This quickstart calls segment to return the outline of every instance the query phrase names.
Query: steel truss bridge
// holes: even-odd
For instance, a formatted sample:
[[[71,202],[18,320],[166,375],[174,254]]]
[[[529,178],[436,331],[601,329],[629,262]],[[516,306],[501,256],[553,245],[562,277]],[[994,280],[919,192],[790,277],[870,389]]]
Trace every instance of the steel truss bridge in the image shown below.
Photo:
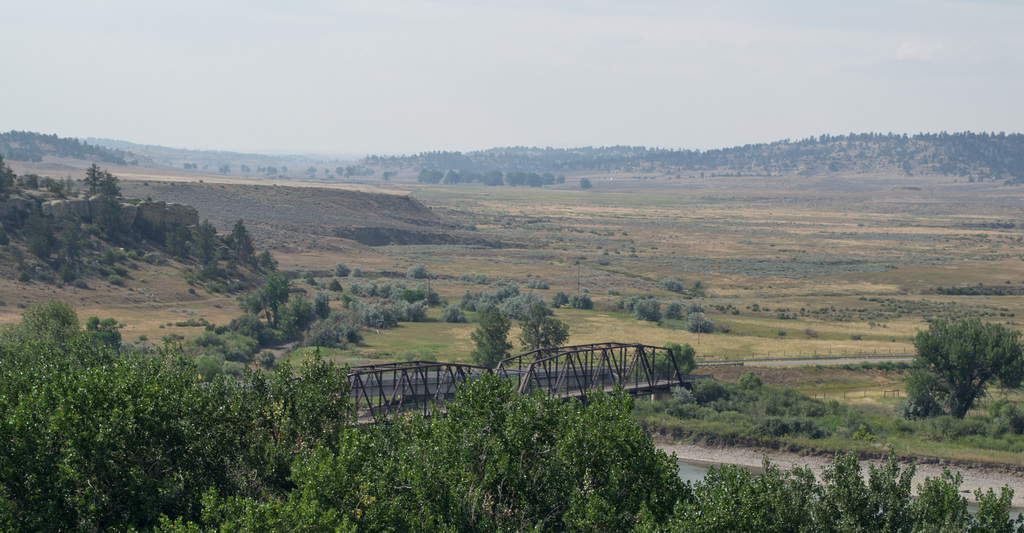
[[[457,387],[491,373],[512,381],[522,395],[539,390],[550,396],[567,400],[575,398],[585,401],[587,392],[594,390],[611,391],[618,387],[633,395],[651,395],[668,391],[675,386],[690,387],[694,380],[705,376],[682,375],[670,349],[652,346],[609,342],[534,350],[502,360],[495,369],[461,364],[414,361],[351,367],[348,377],[351,386],[350,395],[356,408],[357,420],[364,423],[382,422],[397,413],[414,411],[429,416],[432,404],[443,408],[444,404],[454,398]]]

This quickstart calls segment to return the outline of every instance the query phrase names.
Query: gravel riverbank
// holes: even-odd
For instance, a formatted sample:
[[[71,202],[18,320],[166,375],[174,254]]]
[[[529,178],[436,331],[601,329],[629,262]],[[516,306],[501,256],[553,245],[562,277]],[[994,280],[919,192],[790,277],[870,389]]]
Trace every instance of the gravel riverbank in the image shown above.
[[[740,447],[709,447],[692,444],[657,442],[658,447],[670,455],[674,453],[679,460],[708,464],[733,464],[746,467],[760,467],[765,454],[773,463],[784,469],[800,466],[810,467],[820,479],[821,468],[832,461],[828,456],[803,455],[787,452]],[[960,472],[964,480],[959,490],[971,502],[975,501],[973,491],[979,488],[984,491],[991,488],[996,492],[1005,485],[1014,490],[1013,504],[1014,508],[1024,508],[1024,474],[987,467],[967,467],[952,465],[947,467],[953,472]],[[927,478],[940,477],[943,466],[936,464],[922,464],[918,462],[914,479],[915,488]],[[882,460],[861,460],[862,473],[866,478],[869,464],[882,464]]]

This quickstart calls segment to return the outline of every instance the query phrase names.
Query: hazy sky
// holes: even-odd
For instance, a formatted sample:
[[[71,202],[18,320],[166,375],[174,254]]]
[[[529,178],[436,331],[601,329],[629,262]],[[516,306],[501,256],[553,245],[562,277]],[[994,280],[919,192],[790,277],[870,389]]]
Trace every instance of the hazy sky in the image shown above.
[[[797,0],[617,0],[599,1],[404,0],[328,1],[298,0],[121,0],[65,1],[4,1],[0,30],[0,130],[24,130],[78,137],[103,137],[186,148],[264,151],[397,154],[434,150],[467,150],[516,145],[569,147],[622,144],[705,149],[830,133],[868,132],[1023,131],[1024,115],[1024,1]]]

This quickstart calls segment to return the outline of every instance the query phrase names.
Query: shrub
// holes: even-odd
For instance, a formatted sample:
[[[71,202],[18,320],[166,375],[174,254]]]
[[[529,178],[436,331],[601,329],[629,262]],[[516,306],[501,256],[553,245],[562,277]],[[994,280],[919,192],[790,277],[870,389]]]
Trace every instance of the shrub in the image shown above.
[[[552,296],[552,307],[558,308],[569,303],[569,297],[565,292],[559,291]]]
[[[753,389],[761,387],[764,384],[761,378],[752,372],[748,372],[742,376],[738,379],[738,384],[741,388],[746,389]]]
[[[403,301],[410,303],[412,303],[420,301],[425,300],[426,296],[424,292],[425,291],[413,289],[406,289],[401,292],[400,299]]]
[[[691,333],[712,333],[715,331],[715,327],[712,321],[706,317],[703,313],[693,313],[687,315],[687,330]]]
[[[634,306],[633,311],[634,317],[638,320],[653,322],[657,322],[661,320],[660,302],[653,299],[644,299],[637,302]]]
[[[667,304],[665,312],[665,317],[669,319],[678,319],[682,318],[683,309],[681,304],[677,302],[672,302]]]
[[[334,267],[334,275],[337,277],[346,277],[353,271],[349,267],[342,262],[338,262]]]
[[[474,278],[474,283],[479,285],[483,285],[487,284],[488,280],[486,275],[484,274],[477,274]]]
[[[526,283],[526,288],[537,290],[546,290],[550,289],[549,285],[545,282],[541,280],[537,279],[533,279]]]
[[[114,274],[107,277],[107,281],[111,284],[117,286],[123,286],[126,280],[121,276]]]
[[[418,264],[409,268],[407,272],[406,277],[412,279],[424,279],[430,277],[429,273],[423,264]]]
[[[266,350],[257,355],[256,360],[262,367],[269,370],[274,368],[276,362],[275,358],[274,353],[268,350]]]
[[[540,305],[545,311],[545,315],[551,315],[552,311],[548,307],[541,297],[536,293],[530,292],[511,297],[502,302],[501,307],[502,312],[508,317],[517,320],[529,313],[535,305]]]
[[[354,267],[350,273],[350,277],[357,278],[363,277],[363,273],[360,267]]]
[[[340,283],[337,279],[332,279],[327,288],[333,292],[343,292],[343,288]]]
[[[692,392],[695,399],[698,404],[703,405],[722,399],[726,399],[729,395],[728,391],[724,385],[715,379],[699,379],[694,382]]]
[[[448,305],[443,311],[441,315],[441,321],[448,323],[464,323],[468,321],[464,313],[460,307],[456,305]]]
[[[681,293],[685,290],[683,284],[679,280],[671,278],[665,278],[660,281],[664,288],[672,292]]]
[[[330,298],[328,293],[320,290],[314,298],[313,305],[315,315],[321,319],[327,318],[330,312],[329,302]]]
[[[583,293],[575,294],[570,298],[570,305],[573,309],[592,310],[594,305],[590,295]]]
[[[678,386],[672,387],[671,391],[674,399],[681,404],[692,404],[696,402],[696,400],[692,392],[684,387]]]

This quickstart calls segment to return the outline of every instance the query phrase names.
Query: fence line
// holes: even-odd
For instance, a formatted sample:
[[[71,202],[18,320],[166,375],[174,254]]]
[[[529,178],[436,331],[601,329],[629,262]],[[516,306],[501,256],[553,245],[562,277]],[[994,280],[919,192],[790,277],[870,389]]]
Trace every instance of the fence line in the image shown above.
[[[749,354],[738,352],[723,352],[699,354],[698,358],[703,361],[758,361],[792,359],[818,359],[863,358],[867,357],[880,359],[912,357],[916,356],[916,352],[903,347],[902,349],[875,350],[865,350],[859,349],[855,351],[846,349],[824,350],[820,351],[816,350],[811,351],[797,350],[782,350],[758,352],[752,349]]]
[[[812,393],[811,396],[815,399],[819,399],[826,400],[831,398],[835,400],[842,399],[847,399],[866,398],[870,389],[865,389],[858,391],[845,391],[841,393]],[[885,398],[901,398],[901,389],[887,390],[883,390],[879,391],[875,390],[870,390],[871,396]],[[880,396],[878,392],[882,393]]]

